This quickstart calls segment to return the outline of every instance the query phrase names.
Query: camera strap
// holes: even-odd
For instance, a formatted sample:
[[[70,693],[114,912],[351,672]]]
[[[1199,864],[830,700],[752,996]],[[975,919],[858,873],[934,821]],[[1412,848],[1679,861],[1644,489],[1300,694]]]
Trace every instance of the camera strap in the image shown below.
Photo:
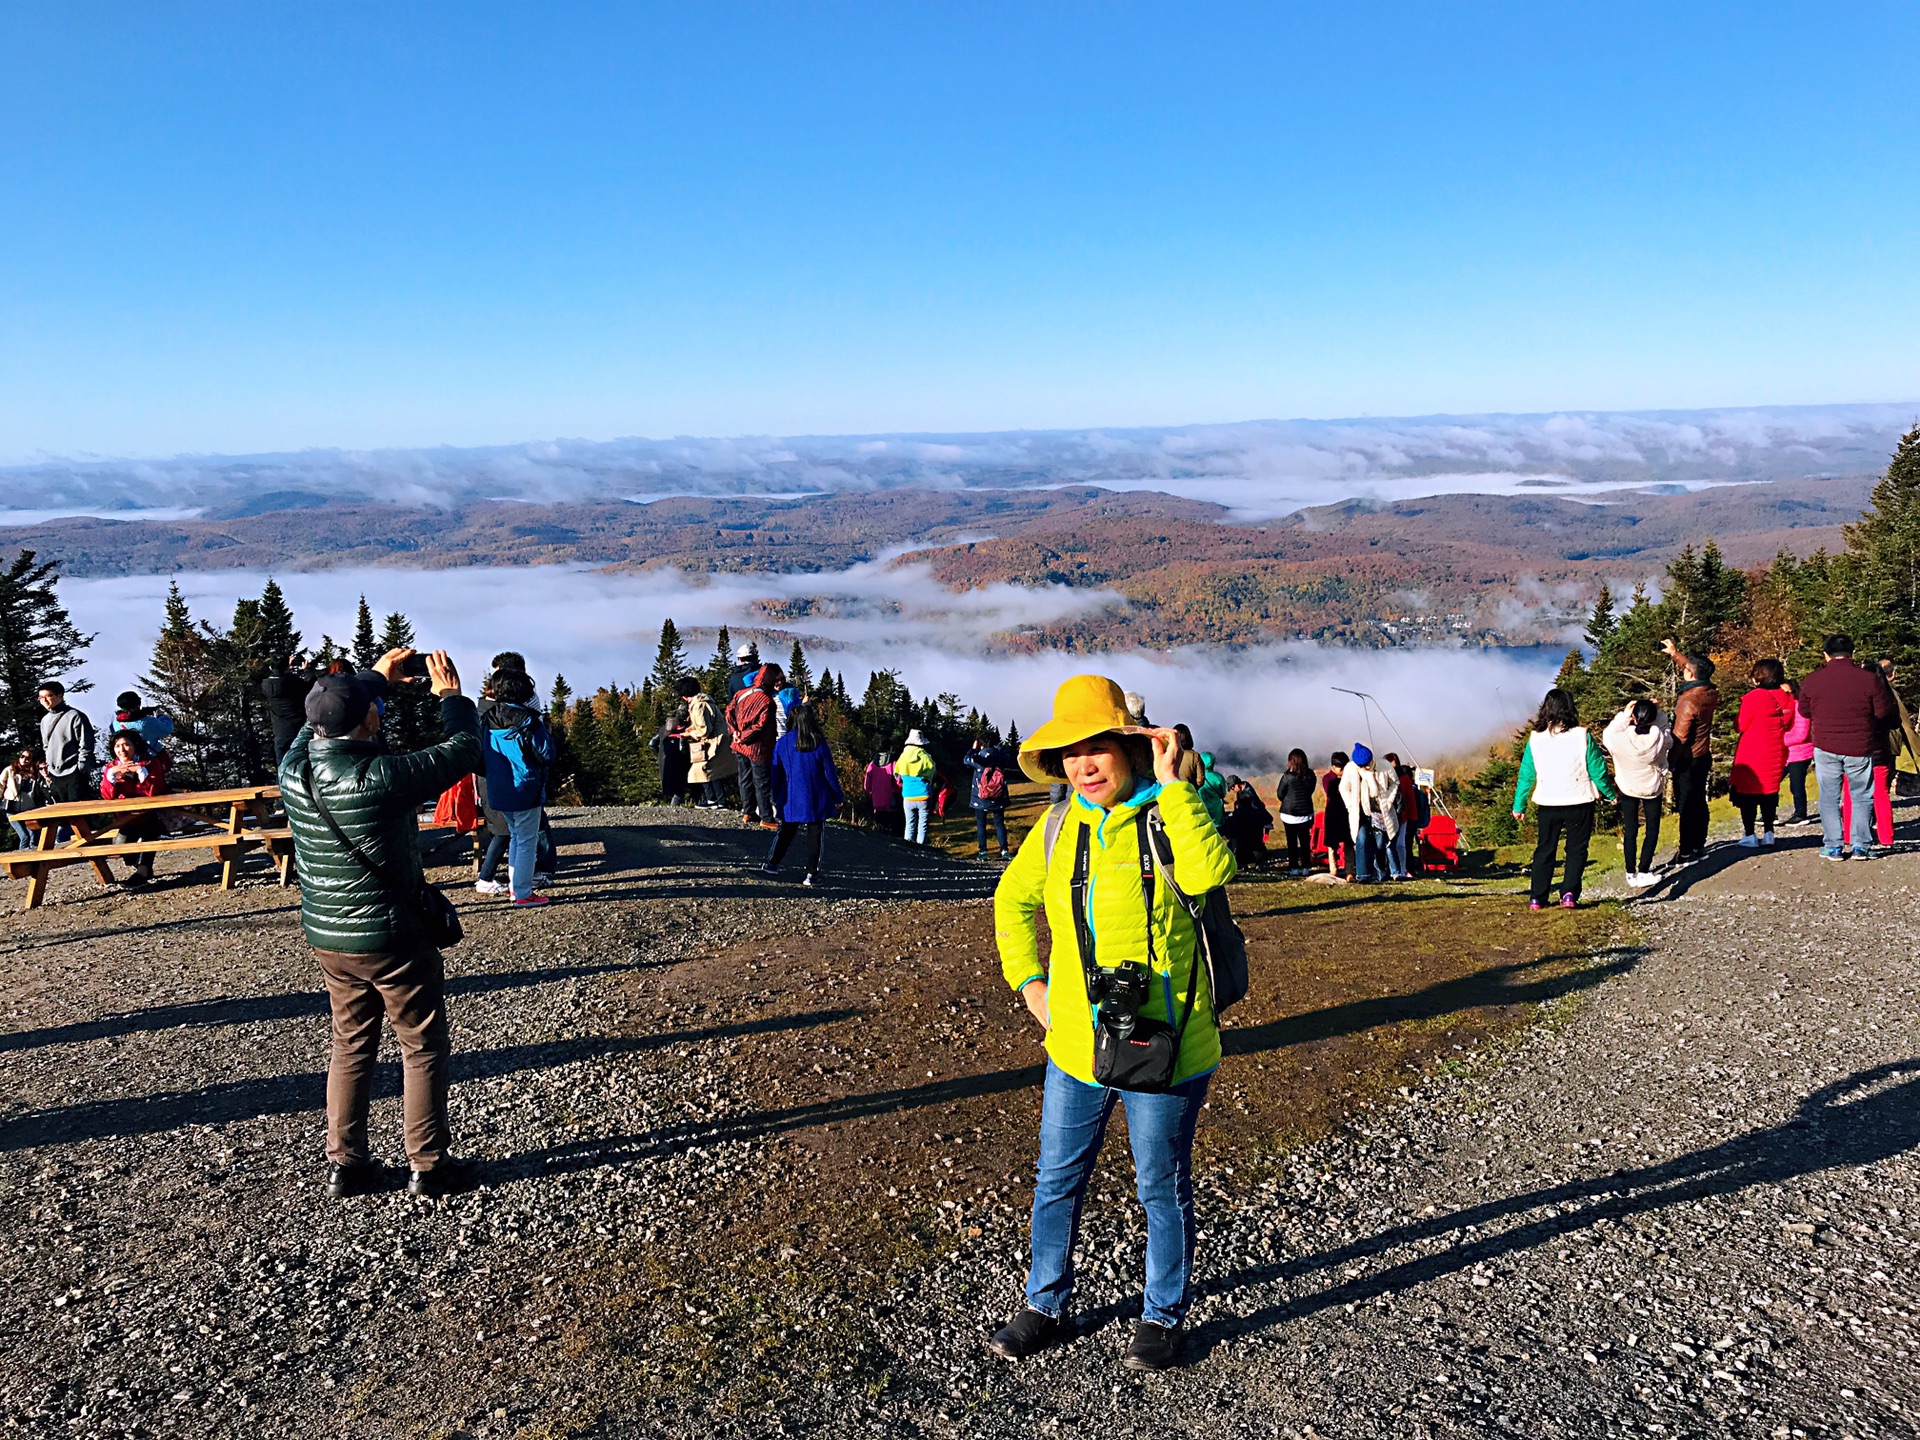
[[[1071,883],[1072,910],[1090,1011],[1096,1011],[1099,1001],[1095,985],[1097,966],[1094,935],[1088,916],[1088,898],[1090,886],[1090,828],[1084,824],[1078,827]],[[1156,956],[1153,925],[1157,869],[1150,839],[1147,807],[1142,807],[1135,817],[1140,866],[1148,973],[1153,975]],[[1201,960],[1198,936],[1186,996],[1175,1030],[1176,1047],[1182,1038],[1197,999],[1197,977]]]

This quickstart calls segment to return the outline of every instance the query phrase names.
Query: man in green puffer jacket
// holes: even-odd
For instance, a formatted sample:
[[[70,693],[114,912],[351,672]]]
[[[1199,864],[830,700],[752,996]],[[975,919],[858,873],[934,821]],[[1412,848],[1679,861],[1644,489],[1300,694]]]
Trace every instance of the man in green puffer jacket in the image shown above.
[[[289,748],[278,773],[300,880],[302,928],[324,975],[331,1008],[331,1047],[327,1092],[329,1189],[336,1197],[368,1193],[379,1183],[368,1145],[368,1114],[382,1012],[390,1019],[402,1051],[405,1140],[412,1172],[408,1190],[415,1195],[443,1195],[472,1187],[475,1167],[451,1158],[447,1106],[450,1060],[443,957],[425,936],[415,908],[342,844],[333,828],[412,896],[425,885],[417,847],[417,809],[482,765],[474,703],[461,694],[459,675],[444,651],[428,656],[429,681],[442,706],[443,743],[413,754],[391,755],[377,739],[385,696],[395,667],[415,652],[400,648],[381,657],[371,672],[320,677],[305,698],[306,723]]]

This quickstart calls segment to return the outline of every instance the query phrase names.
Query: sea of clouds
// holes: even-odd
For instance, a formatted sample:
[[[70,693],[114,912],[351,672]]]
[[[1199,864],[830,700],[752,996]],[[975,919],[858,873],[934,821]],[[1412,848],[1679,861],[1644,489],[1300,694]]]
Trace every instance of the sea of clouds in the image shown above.
[[[765,604],[806,601],[809,614],[790,628],[805,637],[813,666],[844,674],[856,694],[874,669],[894,669],[918,696],[948,692],[1027,733],[1047,717],[1054,688],[1070,674],[1094,669],[1145,695],[1156,721],[1191,723],[1200,742],[1234,765],[1258,769],[1299,744],[1317,759],[1369,736],[1390,748],[1400,743],[1376,709],[1331,687],[1371,692],[1403,735],[1406,751],[1423,759],[1462,752],[1522,718],[1551,679],[1560,656],[1531,650],[1407,649],[1357,651],[1296,644],[1084,655],[1006,652],[991,637],[1126,604],[1112,591],[1002,585],[958,593],[941,588],[925,567],[874,562],[825,576],[689,576],[680,572],[610,573],[574,566],[428,571],[383,568],[278,575],[308,644],[350,635],[362,593],[377,614],[406,612],[425,646],[449,648],[470,681],[477,682],[487,657],[501,649],[521,649],[544,688],[560,673],[576,691],[636,683],[650,670],[663,618],[689,629],[768,627]],[[143,675],[157,631],[168,577],[70,578],[60,588],[77,624],[98,635],[82,670],[96,687],[81,705],[103,712],[111,696]],[[195,615],[224,621],[239,597],[258,595],[266,576],[245,571],[183,573],[177,582]]]
[[[490,496],[528,501],[656,499],[671,495],[799,495],[909,486],[1024,488],[1089,484],[1118,489],[1151,489],[1221,503],[1240,519],[1265,518],[1347,498],[1400,499],[1456,491],[1499,493],[1545,490],[1582,494],[1619,487],[1724,483],[1879,471],[1920,403],[1659,411],[1272,421],[1156,428],[940,435],[553,440],[511,446],[129,460],[64,457],[0,470],[0,494],[23,511],[71,514],[136,509],[232,514],[309,502],[318,495],[437,507]]]

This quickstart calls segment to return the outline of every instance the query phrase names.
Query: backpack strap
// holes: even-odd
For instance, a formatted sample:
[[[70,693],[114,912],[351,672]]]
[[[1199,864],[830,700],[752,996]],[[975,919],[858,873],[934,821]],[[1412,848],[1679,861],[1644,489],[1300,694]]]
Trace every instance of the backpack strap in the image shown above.
[[[1067,814],[1070,798],[1051,805],[1046,812],[1043,821],[1043,856],[1049,863]]]
[[[1144,907],[1148,969],[1151,975],[1155,958],[1153,936],[1155,879],[1162,867],[1159,845],[1166,840],[1157,805],[1149,805],[1136,815],[1136,829]],[[1176,1052],[1183,1041],[1185,1031],[1197,998],[1198,972],[1204,962],[1203,943],[1196,918],[1196,946],[1191,960],[1187,993],[1175,1031]],[[1168,888],[1191,916],[1193,912],[1190,901],[1167,879]]]

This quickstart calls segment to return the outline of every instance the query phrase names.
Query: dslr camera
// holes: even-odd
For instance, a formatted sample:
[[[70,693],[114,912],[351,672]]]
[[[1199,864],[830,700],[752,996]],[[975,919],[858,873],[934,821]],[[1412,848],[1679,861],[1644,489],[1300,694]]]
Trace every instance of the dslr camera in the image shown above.
[[[1099,1006],[1099,1024],[1117,1039],[1124,1040],[1132,1035],[1151,992],[1151,976],[1147,966],[1136,963],[1126,963],[1111,968],[1095,965],[1089,975],[1088,992],[1090,1001]]]

